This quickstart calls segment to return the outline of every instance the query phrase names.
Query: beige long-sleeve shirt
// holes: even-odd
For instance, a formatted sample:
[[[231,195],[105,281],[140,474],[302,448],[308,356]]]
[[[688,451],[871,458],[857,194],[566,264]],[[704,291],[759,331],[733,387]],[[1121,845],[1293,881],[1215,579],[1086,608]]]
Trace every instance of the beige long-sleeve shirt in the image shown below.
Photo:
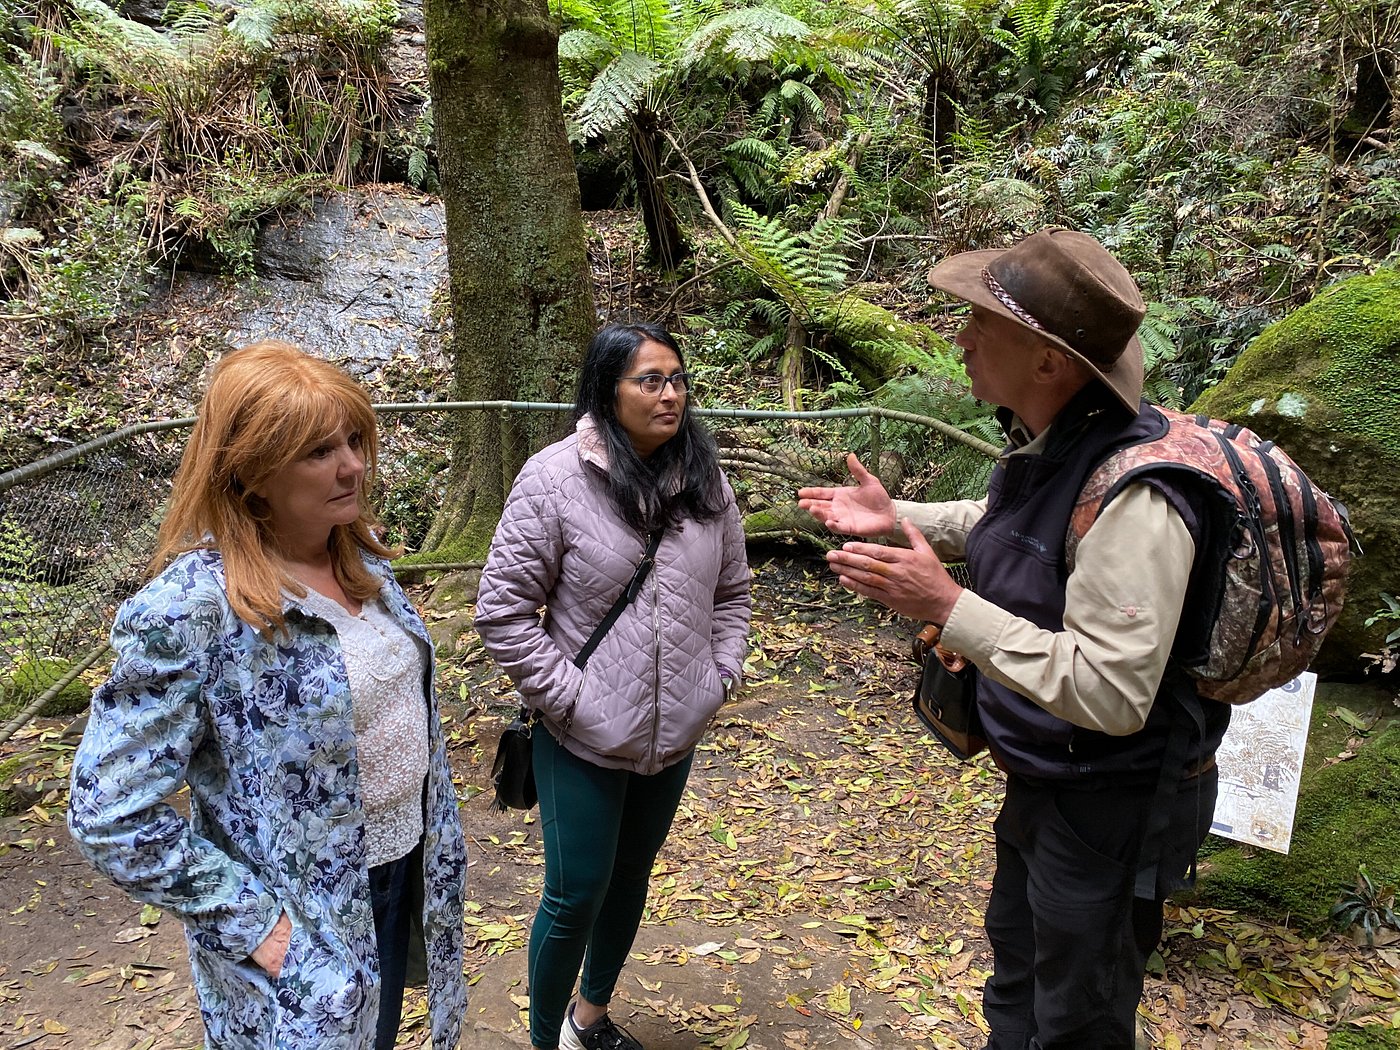
[[[1184,521],[1161,493],[1145,483],[1131,483],[1106,507],[1080,542],[1066,588],[1063,630],[1050,632],[965,589],[942,629],[942,645],[971,659],[983,674],[1027,697],[1051,713],[1074,724],[1113,735],[1127,735],[1143,727],[1164,671],[1180,618],[1196,548]],[[945,561],[963,558],[968,533],[986,511],[986,499],[928,504],[895,501],[896,517],[908,517]],[[1044,444],[1045,432],[1010,454],[1036,454]]]

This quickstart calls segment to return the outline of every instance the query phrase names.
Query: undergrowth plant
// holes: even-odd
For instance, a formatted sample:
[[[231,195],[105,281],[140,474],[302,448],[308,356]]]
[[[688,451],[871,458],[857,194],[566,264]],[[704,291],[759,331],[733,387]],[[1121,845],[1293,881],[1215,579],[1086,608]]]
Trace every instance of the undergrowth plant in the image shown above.
[[[1400,921],[1396,912],[1396,886],[1374,880],[1366,865],[1362,864],[1358,869],[1356,881],[1353,885],[1344,885],[1342,894],[1330,913],[1338,929],[1344,931],[1356,929],[1366,945],[1374,945],[1377,937],[1384,930],[1400,930]]]
[[[171,2],[158,28],[124,17],[102,0],[31,0],[22,19],[8,7],[0,21],[0,177],[0,292],[9,300],[8,317],[24,323],[32,337],[59,347],[77,346],[144,299],[154,264],[164,266],[191,249],[239,274],[252,273],[254,237],[264,218],[326,187],[377,177],[390,113],[399,99],[383,58],[399,13],[394,0],[254,0],[231,11],[194,0]],[[67,104],[68,122],[60,121],[59,99],[81,101]]]
[[[1370,628],[1377,625],[1386,632],[1383,637],[1376,653],[1368,655],[1372,665],[1382,673],[1393,673],[1400,665],[1400,599],[1387,591],[1379,594],[1382,605],[1364,621],[1364,626]]]

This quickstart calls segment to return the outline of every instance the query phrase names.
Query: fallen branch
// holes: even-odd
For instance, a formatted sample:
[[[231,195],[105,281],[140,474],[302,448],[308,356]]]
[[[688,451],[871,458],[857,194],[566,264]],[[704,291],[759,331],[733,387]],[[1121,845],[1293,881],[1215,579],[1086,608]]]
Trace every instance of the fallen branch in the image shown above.
[[[740,247],[736,238],[732,232],[717,214],[693,163],[668,130],[663,133],[682,160],[687,168],[690,184],[696,193],[705,214],[725,241],[737,251]]]

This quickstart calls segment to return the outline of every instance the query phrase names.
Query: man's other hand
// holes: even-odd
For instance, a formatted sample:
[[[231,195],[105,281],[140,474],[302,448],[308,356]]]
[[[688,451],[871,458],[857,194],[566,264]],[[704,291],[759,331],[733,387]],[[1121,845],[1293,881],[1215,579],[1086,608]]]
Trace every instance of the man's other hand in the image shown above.
[[[963,589],[950,576],[937,555],[917,528],[906,518],[899,522],[910,545],[906,548],[859,542],[849,542],[826,555],[842,586],[865,597],[870,598],[911,619],[945,624]]]

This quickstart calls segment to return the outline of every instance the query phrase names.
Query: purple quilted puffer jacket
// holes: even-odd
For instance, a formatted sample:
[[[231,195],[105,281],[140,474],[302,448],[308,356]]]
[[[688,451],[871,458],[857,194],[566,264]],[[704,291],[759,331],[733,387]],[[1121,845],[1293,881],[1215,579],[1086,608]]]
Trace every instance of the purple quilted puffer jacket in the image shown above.
[[[486,649],[516,684],[527,706],[539,713],[550,732],[573,754],[600,766],[653,774],[683,758],[697,743],[723,700],[722,673],[738,682],[745,655],[750,614],[749,573],[738,512],[727,480],[725,512],[709,522],[687,521],[665,532],[647,583],[598,646],[583,671],[571,661],[629,581],[644,552],[646,537],[623,522],[612,506],[607,488],[605,455],[595,430],[585,417],[575,434],[533,455],[517,477],[495,535],[481,583],[474,623]]]

